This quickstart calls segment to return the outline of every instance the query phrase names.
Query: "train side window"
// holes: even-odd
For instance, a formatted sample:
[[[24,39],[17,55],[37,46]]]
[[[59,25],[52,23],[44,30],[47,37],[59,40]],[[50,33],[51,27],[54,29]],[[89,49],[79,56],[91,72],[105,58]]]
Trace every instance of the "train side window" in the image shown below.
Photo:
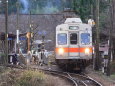
[[[67,34],[65,33],[62,33],[58,34],[58,43],[59,45],[63,45],[67,44]]]
[[[77,34],[75,33],[71,33],[70,36],[70,44],[77,44]]]
[[[90,34],[88,33],[82,33],[81,36],[81,44],[90,44]]]

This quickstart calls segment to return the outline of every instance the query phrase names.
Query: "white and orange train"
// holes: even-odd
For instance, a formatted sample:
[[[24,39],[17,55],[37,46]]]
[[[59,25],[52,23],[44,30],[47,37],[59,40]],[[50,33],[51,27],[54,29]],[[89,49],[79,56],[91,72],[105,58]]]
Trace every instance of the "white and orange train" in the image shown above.
[[[64,24],[61,24],[56,27],[56,50],[55,48],[56,61],[58,64],[59,65],[64,68],[65,67],[69,68],[70,69],[75,69],[73,68],[79,69],[81,70],[86,68],[86,66],[87,66],[91,63],[92,59],[93,48],[92,45],[92,27],[88,24],[86,24],[82,23],[81,19],[79,18],[67,18]]]

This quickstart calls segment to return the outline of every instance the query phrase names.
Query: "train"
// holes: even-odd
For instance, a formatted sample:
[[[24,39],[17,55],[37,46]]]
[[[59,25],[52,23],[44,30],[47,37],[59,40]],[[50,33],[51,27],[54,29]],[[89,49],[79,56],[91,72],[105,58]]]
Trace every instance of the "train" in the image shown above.
[[[86,67],[91,64],[92,60],[93,49],[92,40],[92,29],[91,25],[81,22],[83,21],[79,18],[67,18],[64,23],[56,26],[56,40],[55,53],[55,57],[56,61],[59,66],[60,67],[66,69],[64,68],[69,69],[74,69],[82,71],[85,70]]]

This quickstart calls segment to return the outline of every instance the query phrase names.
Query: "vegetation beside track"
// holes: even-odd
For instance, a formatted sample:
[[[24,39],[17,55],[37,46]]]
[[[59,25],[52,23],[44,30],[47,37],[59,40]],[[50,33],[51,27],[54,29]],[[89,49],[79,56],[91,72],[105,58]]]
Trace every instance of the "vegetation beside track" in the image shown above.
[[[39,71],[25,70],[10,68],[8,68],[0,66],[0,86],[55,86],[56,82],[56,81],[52,76],[44,74],[43,72]],[[52,81],[53,80],[55,81]]]
[[[111,64],[111,73],[114,74],[115,74],[115,62],[114,60]]]
[[[111,65],[111,75],[112,73],[111,77],[113,81],[114,80],[115,82],[115,61],[113,61]]]
[[[72,86],[67,83],[69,82],[65,82],[67,81],[59,77],[53,76],[49,74],[47,74],[43,72],[38,70],[34,70],[28,69],[29,70],[25,69],[21,69],[10,67],[8,67],[0,66],[0,86]]]

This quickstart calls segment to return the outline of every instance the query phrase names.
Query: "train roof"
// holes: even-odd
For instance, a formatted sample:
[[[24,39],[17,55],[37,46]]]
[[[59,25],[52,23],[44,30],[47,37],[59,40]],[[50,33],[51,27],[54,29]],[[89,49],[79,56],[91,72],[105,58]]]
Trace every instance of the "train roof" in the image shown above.
[[[71,23],[67,24],[63,23],[65,24],[61,24],[56,27],[57,32],[59,29],[59,32],[61,28],[62,32],[64,30],[68,30],[68,27],[71,26],[78,26],[80,28],[76,30],[87,30],[85,29],[90,30],[92,29],[90,25],[84,23],[80,24],[74,23],[75,24]]]
[[[78,26],[80,28],[76,30],[85,30],[86,29],[91,30],[92,29],[90,25],[88,24],[83,23],[81,19],[79,18],[67,18],[65,22],[65,23],[58,25],[57,24],[56,30],[59,30],[60,32],[60,28],[62,30],[68,30],[68,27],[71,26]]]
[[[66,24],[71,23],[80,23],[81,25],[82,21],[80,18],[68,18],[65,20],[65,24],[68,23]]]

